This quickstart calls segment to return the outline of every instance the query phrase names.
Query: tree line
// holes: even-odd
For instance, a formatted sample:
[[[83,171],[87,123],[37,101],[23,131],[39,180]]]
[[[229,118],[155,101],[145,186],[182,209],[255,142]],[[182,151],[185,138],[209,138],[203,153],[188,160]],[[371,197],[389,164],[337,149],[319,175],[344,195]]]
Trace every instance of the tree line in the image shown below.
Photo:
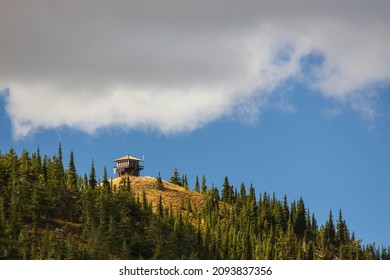
[[[0,259],[7,259],[389,259],[389,248],[372,244],[364,244],[349,230],[340,210],[336,221],[331,211],[325,225],[318,225],[314,215],[305,207],[303,199],[289,203],[286,197],[281,200],[264,192],[257,199],[253,185],[247,189],[243,183],[237,191],[225,177],[221,192],[214,186],[207,188],[205,176],[195,182],[194,191],[203,194],[205,203],[202,207],[192,205],[190,200],[180,207],[164,206],[162,195],[157,202],[148,200],[145,193],[137,193],[133,190],[130,176],[124,176],[116,186],[108,177],[105,167],[101,181],[97,179],[93,160],[89,172],[79,176],[76,169],[73,152],[70,152],[68,166],[64,167],[61,144],[54,156],[41,155],[39,148],[31,154],[26,150],[19,156],[12,147],[7,153],[0,153]],[[180,176],[176,168],[170,181],[189,190],[187,175]],[[154,187],[161,192],[165,190],[159,173]]]

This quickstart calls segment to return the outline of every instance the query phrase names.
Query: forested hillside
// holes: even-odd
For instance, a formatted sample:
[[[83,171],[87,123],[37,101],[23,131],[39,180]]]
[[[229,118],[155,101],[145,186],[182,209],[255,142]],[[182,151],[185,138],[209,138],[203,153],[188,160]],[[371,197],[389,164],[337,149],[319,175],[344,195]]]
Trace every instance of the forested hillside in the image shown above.
[[[61,144],[55,156],[41,155],[39,149],[31,154],[26,150],[19,156],[12,148],[6,153],[0,153],[0,258],[5,259],[389,259],[389,247],[379,247],[374,244],[364,244],[356,237],[343,218],[341,210],[335,216],[331,211],[325,225],[319,225],[314,215],[305,206],[303,198],[289,202],[285,196],[281,201],[273,194],[263,193],[257,195],[252,185],[247,188],[243,183],[238,190],[230,185],[227,176],[219,189],[215,187],[208,187],[206,177],[196,178],[195,186],[189,186],[186,175],[180,176],[175,168],[169,182],[163,181],[158,173],[157,178],[128,177],[112,180],[107,177],[106,168],[101,181],[97,179],[93,160],[88,174],[78,175],[74,161],[74,153],[70,153],[68,166],[64,168]]]

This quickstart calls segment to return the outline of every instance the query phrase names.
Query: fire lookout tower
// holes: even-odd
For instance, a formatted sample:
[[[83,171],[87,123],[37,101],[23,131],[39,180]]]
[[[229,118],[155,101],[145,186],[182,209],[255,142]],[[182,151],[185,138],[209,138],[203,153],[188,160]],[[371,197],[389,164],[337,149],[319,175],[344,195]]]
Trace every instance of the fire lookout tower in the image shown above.
[[[131,176],[140,176],[140,171],[144,169],[144,167],[140,165],[141,159],[128,155],[124,156],[114,160],[115,163],[116,161],[116,165],[113,169],[115,175],[116,173],[118,178],[127,174]]]

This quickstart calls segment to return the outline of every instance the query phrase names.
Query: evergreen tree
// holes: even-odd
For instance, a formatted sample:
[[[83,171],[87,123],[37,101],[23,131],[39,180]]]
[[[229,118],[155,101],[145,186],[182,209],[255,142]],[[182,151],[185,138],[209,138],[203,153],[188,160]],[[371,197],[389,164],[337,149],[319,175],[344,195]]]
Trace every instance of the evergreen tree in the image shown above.
[[[161,190],[165,190],[164,186],[163,185],[162,178],[161,180],[160,172],[158,172],[158,175],[156,179],[156,189]]]
[[[247,198],[247,210],[249,222],[254,225],[257,219],[257,204],[256,199],[255,190],[251,182],[249,189],[249,194]]]
[[[283,207],[283,220],[282,227],[284,232],[286,232],[287,228],[287,224],[290,214],[289,206],[288,205],[287,197],[288,196],[284,195],[282,209]]]
[[[53,165],[52,166],[53,170],[52,176],[53,184],[61,193],[65,187],[64,181],[65,175],[65,173],[63,163],[62,148],[61,143],[59,143],[58,150],[58,154],[57,156],[53,156],[52,161]]]
[[[39,179],[34,183],[32,196],[32,200],[33,212],[35,216],[35,220],[38,221],[40,220],[45,221],[52,215],[51,212],[52,207],[54,207],[50,199],[50,191],[47,186],[44,180],[43,179]]]
[[[162,218],[163,216],[163,212],[164,210],[162,202],[162,198],[161,193],[159,197],[158,207],[158,211],[157,211],[160,217]]]
[[[329,218],[325,225],[325,235],[327,240],[326,240],[328,244],[334,244],[336,235],[335,230],[333,219],[332,210],[330,210],[329,214]]]
[[[322,247],[323,251],[324,259],[332,259],[336,256],[335,255],[336,234],[333,219],[332,212],[330,209],[329,218],[325,224],[324,230],[322,231],[320,236],[322,237]]]
[[[103,178],[102,183],[102,189],[107,192],[111,191],[110,182],[109,183],[108,178],[106,166],[104,166]]]
[[[188,214],[193,212],[192,207],[191,200],[188,196],[186,209]]]
[[[222,197],[222,201],[226,202],[227,203],[232,203],[233,201],[233,190],[232,186],[230,186],[227,175],[226,177],[225,175],[224,184],[223,182]]]
[[[89,181],[86,173],[84,173],[83,180],[83,189],[85,189],[89,187]]]
[[[47,155],[44,155],[43,161],[42,164],[42,175],[46,184],[48,181],[48,159]]]
[[[195,187],[194,191],[200,193],[200,186],[198,176],[197,174],[195,182]]]
[[[313,238],[312,226],[311,219],[310,211],[308,209],[306,216],[306,221],[304,235],[304,240],[305,244],[310,242]]]
[[[173,174],[170,179],[170,183],[174,184],[179,185],[181,186],[182,184],[179,173],[177,169],[178,168],[175,168]]]
[[[54,170],[56,178],[58,181],[62,181],[64,178],[65,171],[64,170],[63,162],[62,147],[61,143],[59,143],[58,148],[58,154],[55,156],[53,156]]]
[[[349,235],[346,223],[342,216],[342,212],[340,208],[339,215],[339,217],[337,223],[337,244],[340,245],[344,245],[348,243],[349,241]]]
[[[206,179],[204,174],[202,177],[201,192],[202,194],[206,194],[207,192]]]
[[[304,204],[302,197],[301,197],[298,203],[296,213],[295,211],[294,220],[294,230],[297,237],[301,239],[304,237],[304,233],[306,228],[306,212]]]
[[[12,247],[8,232],[4,222],[3,206],[3,202],[0,196],[0,260],[9,258],[11,254]]]
[[[96,174],[94,164],[94,160],[92,160],[91,168],[90,170],[89,179],[88,184],[89,182],[89,187],[91,187],[93,191],[95,189],[97,185]]]
[[[42,173],[42,160],[41,158],[39,146],[38,145],[37,152],[32,154],[31,159],[31,171],[32,181],[34,181],[38,180]]]
[[[184,189],[189,190],[188,185],[187,175],[185,174],[182,175],[181,183]]]
[[[77,173],[74,161],[74,154],[72,150],[70,153],[69,165],[68,169],[69,183],[70,188],[72,191],[76,191],[77,189]]]
[[[58,158],[59,162],[62,166],[61,165],[62,169],[64,169],[62,163],[63,163],[62,148],[61,142],[60,141],[58,148]]]
[[[240,190],[239,195],[241,199],[245,199],[246,197],[246,188],[244,183],[243,181],[240,187]]]

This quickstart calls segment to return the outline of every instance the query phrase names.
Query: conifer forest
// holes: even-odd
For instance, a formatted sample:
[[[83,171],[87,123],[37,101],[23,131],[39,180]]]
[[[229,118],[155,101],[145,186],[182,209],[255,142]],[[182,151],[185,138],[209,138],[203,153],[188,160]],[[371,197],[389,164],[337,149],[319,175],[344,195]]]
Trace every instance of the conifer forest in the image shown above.
[[[181,175],[176,168],[169,180],[163,181],[160,175],[135,184],[134,177],[124,176],[115,180],[108,178],[105,167],[102,180],[97,178],[93,160],[89,172],[80,175],[76,168],[72,151],[65,167],[60,144],[57,152],[54,156],[41,155],[39,148],[33,153],[24,150],[19,156],[14,149],[0,153],[0,259],[56,259],[223,259],[238,260],[261,259],[293,260],[334,259],[367,259],[371,260],[390,259],[389,247],[363,243],[348,226],[340,210],[336,212],[330,211],[326,222],[319,225],[314,214],[306,207],[303,199],[289,201],[286,196],[281,199],[270,193],[257,193],[252,185],[247,186],[243,183],[239,188],[232,187],[227,175],[219,187],[207,186],[206,176],[196,177],[195,186],[188,185],[187,175]],[[176,198],[168,195],[174,186],[180,190],[175,192]],[[138,188],[144,181],[143,189]]]

